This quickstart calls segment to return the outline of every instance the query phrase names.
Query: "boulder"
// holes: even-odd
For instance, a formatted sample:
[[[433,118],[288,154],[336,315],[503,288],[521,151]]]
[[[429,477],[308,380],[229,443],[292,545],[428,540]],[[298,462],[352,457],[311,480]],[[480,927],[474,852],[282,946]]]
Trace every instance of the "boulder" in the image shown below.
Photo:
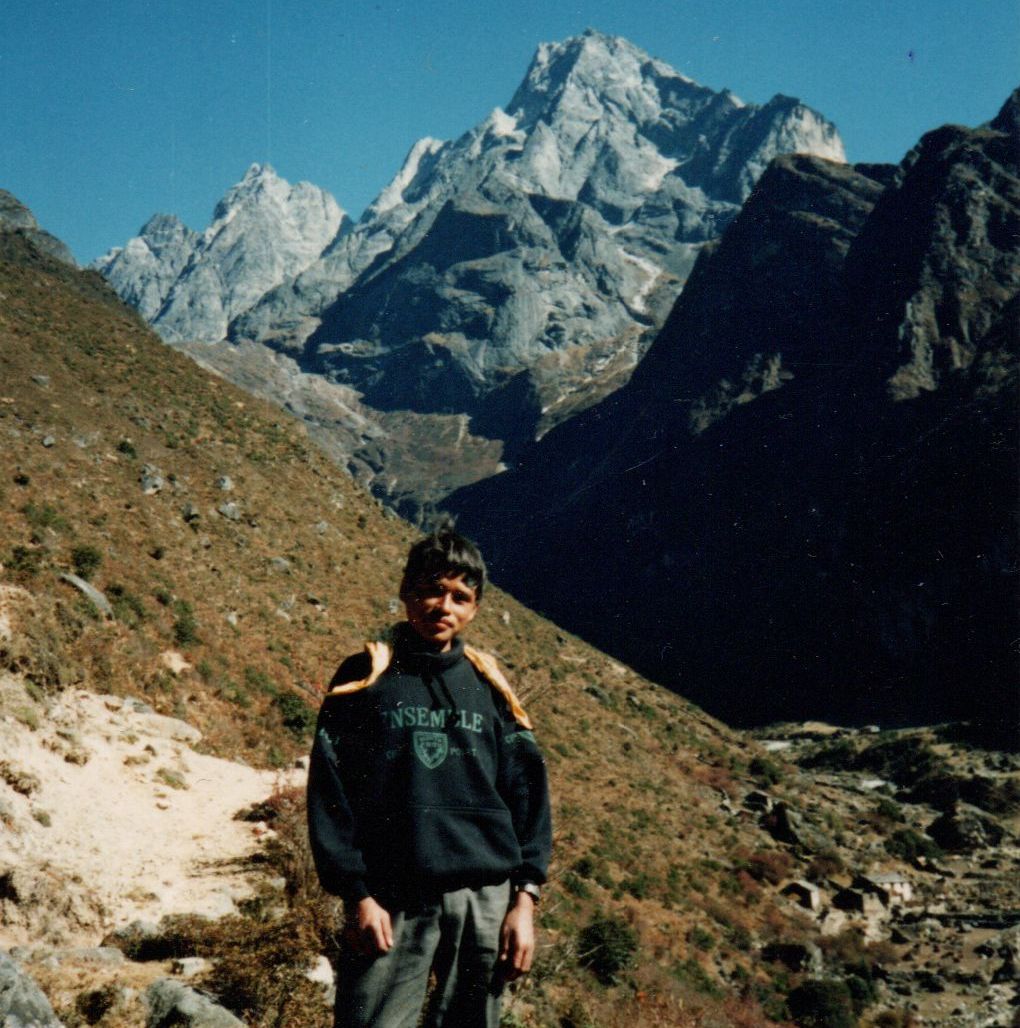
[[[244,1028],[244,1023],[228,1011],[197,991],[174,980],[165,978],[158,980],[151,985],[146,994],[149,1010],[146,1028],[223,1028]]]
[[[217,512],[222,516],[229,520],[237,522],[241,520],[241,511],[239,506],[236,502],[231,501],[220,504],[217,508]]]
[[[119,927],[106,935],[102,941],[102,946],[116,948],[132,960],[141,961],[153,959],[164,959],[166,955],[160,948],[160,929],[155,923],[137,920],[127,925]]]
[[[48,1000],[35,983],[5,952],[0,951],[0,1023],[5,1028],[64,1028],[57,1018]]]
[[[142,469],[139,480],[142,490],[145,495],[154,495],[160,492],[164,487],[166,483],[163,472],[156,466],[149,464],[145,464]]]
[[[831,852],[836,848],[831,839],[822,832],[808,823],[804,816],[791,808],[787,804],[780,802],[763,818],[762,825],[778,841],[794,845],[809,853]]]
[[[928,835],[942,848],[950,852],[968,851],[997,846],[1001,843],[1006,833],[1003,827],[994,819],[977,808],[961,803],[956,803],[926,829]]]

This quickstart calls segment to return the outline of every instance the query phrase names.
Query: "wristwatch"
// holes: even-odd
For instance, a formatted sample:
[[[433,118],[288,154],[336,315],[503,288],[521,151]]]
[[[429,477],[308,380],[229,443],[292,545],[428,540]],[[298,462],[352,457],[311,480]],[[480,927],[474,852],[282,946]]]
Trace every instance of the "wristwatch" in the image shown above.
[[[515,883],[514,888],[515,893],[524,893],[528,894],[536,905],[541,901],[541,889],[539,885],[533,882],[524,881]]]

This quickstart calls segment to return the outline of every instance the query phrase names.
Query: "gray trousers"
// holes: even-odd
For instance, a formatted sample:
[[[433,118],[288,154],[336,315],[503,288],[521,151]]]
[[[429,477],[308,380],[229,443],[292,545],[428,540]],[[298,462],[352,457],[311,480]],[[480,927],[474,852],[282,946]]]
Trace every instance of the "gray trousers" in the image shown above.
[[[502,974],[497,966],[500,929],[509,905],[510,885],[506,882],[477,889],[460,889],[403,909],[390,910],[395,945],[388,953],[369,958],[345,951],[341,956],[336,993],[335,1028],[416,1028],[425,1002],[430,971],[435,970],[437,981],[422,1028],[499,1028]]]

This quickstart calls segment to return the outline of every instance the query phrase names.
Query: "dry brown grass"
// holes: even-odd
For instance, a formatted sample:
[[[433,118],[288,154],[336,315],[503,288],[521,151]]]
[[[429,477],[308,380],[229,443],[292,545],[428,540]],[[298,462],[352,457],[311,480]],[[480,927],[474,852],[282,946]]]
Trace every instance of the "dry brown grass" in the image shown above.
[[[288,416],[209,375],[140,326],[135,316],[71,287],[47,266],[0,265],[0,582],[17,583],[35,597],[35,634],[0,651],[0,664],[26,671],[42,692],[55,693],[72,681],[90,689],[144,697],[157,711],[184,718],[203,730],[205,747],[218,755],[279,767],[306,751],[309,741],[296,710],[314,711],[318,693],[340,659],[396,618],[397,576],[414,530],[389,514],[323,457]],[[723,800],[753,786],[745,769],[757,749],[681,699],[652,685],[493,588],[471,632],[474,643],[499,655],[534,719],[550,766],[556,827],[554,875],[542,911],[542,938],[537,970],[513,995],[509,1010],[524,1025],[567,1024],[573,1007],[599,1024],[761,1024],[750,939],[783,935],[792,921],[769,889],[741,877],[732,854],[759,848],[762,832],[751,822],[723,811]],[[275,796],[281,829],[274,860],[289,882],[286,910],[254,910],[216,935],[217,985],[258,1024],[281,1023],[280,1002],[304,1002],[294,971],[313,950],[328,948],[333,915],[317,890],[306,851],[301,797]],[[640,939],[637,961],[616,986],[602,987],[578,964],[576,942],[581,926],[599,914],[627,918]],[[85,546],[101,555],[90,581],[114,600],[117,617],[109,622],[59,577]],[[139,482],[146,464],[159,468],[165,483],[159,493],[145,496]],[[159,659],[169,649],[181,651],[191,668],[172,674]],[[239,521],[216,512],[229,500],[239,503]],[[264,983],[242,980],[244,967],[257,967]],[[234,481],[229,493],[216,485],[223,475]]]

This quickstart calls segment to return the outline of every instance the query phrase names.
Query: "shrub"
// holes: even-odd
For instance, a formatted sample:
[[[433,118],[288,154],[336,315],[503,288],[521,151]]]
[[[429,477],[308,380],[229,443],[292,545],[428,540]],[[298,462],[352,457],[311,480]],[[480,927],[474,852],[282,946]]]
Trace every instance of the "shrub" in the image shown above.
[[[636,934],[630,925],[621,918],[609,915],[595,918],[581,932],[579,938],[579,959],[581,964],[589,969],[601,983],[609,985],[616,984],[618,974],[633,964],[638,945]]]
[[[746,870],[755,880],[760,882],[764,881],[773,886],[777,885],[789,875],[794,862],[793,858],[787,851],[773,850],[765,850],[751,855],[747,862]]]
[[[33,548],[22,546],[14,546],[7,564],[10,571],[26,576],[33,576],[38,573],[41,568],[46,551],[42,549]]]
[[[102,553],[94,547],[87,545],[73,547],[71,557],[75,573],[85,580],[89,580],[94,572],[98,569],[102,561]]]
[[[175,620],[173,633],[176,643],[180,645],[189,645],[198,641],[197,622],[192,607],[187,601],[179,600],[174,602]]]
[[[810,881],[817,883],[840,873],[845,869],[844,861],[837,851],[816,854],[810,862],[805,872],[805,877]]]
[[[943,851],[934,840],[920,834],[912,829],[901,829],[884,841],[885,849],[892,855],[907,861],[911,861],[921,856],[931,859],[939,858],[943,855]]]
[[[248,693],[237,683],[225,675],[217,689],[218,694],[224,698],[242,708],[247,708],[251,706],[251,699]]]
[[[751,776],[760,784],[764,786],[773,785],[779,782],[782,777],[782,772],[778,765],[766,757],[756,756],[751,760],[748,770]]]
[[[22,507],[22,513],[33,529],[40,531],[44,529],[52,529],[56,531],[64,531],[67,527],[67,521],[55,508],[47,504],[39,506],[31,502]]]
[[[870,975],[870,971],[866,968],[864,974],[851,974],[846,977],[846,984],[855,1013],[859,1015],[878,998],[878,990]]]
[[[787,998],[787,1004],[792,1018],[799,1028],[855,1028],[857,1021],[854,1011],[850,990],[843,981],[811,979],[794,989]]]
[[[137,457],[137,452],[132,442],[127,439],[121,439],[117,444],[116,449],[118,452],[133,458]]]
[[[175,770],[163,767],[157,770],[156,775],[157,779],[168,787],[178,790],[187,790],[189,787],[181,773]]]
[[[898,803],[887,797],[881,797],[876,805],[875,812],[879,817],[888,821],[897,822],[903,822],[905,819],[901,808]]]
[[[283,725],[296,739],[300,740],[309,736],[313,730],[316,722],[316,715],[301,698],[293,693],[286,692],[276,696],[273,702],[280,711]]]
[[[636,874],[627,878],[622,879],[619,884],[619,888],[638,899],[645,899],[649,894],[651,889],[656,883],[656,879],[645,871],[641,871]]]
[[[279,686],[263,671],[251,666],[245,666],[244,671],[244,681],[249,688],[269,696],[275,700],[279,698],[281,694]]]
[[[693,956],[675,965],[673,971],[677,979],[696,991],[710,996],[719,997],[723,994],[719,984],[715,981],[702,965]]]
[[[115,584],[108,587],[107,592],[115,617],[130,627],[137,627],[146,617],[146,610],[139,598],[130,592],[123,585]]]
[[[591,890],[586,881],[579,875],[573,871],[568,870],[564,874],[561,881],[564,889],[569,893],[579,898],[589,898],[591,895]]]

